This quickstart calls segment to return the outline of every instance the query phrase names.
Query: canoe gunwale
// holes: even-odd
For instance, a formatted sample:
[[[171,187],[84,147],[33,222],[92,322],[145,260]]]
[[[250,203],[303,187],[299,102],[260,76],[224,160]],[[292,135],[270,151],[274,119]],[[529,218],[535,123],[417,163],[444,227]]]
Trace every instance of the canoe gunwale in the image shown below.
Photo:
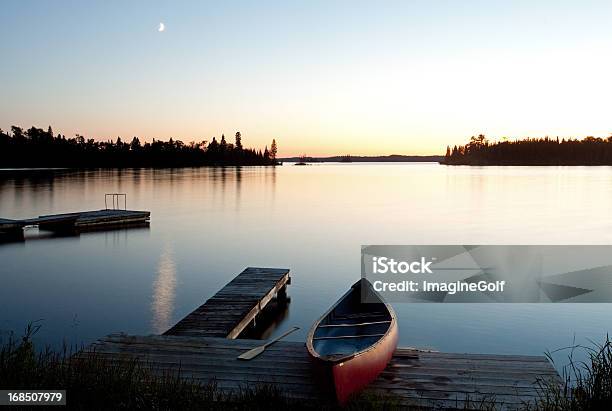
[[[356,283],[335,302],[312,326],[307,336],[306,342],[307,350],[312,357],[330,364],[338,364],[365,354],[377,348],[389,335],[397,326],[397,321],[396,314],[391,305],[384,301],[380,295],[376,294],[380,301],[380,303],[384,305],[390,316],[389,326],[384,334],[373,344],[362,350],[343,356],[336,355],[322,356],[313,347],[314,334],[319,327],[320,323],[346,298],[353,292],[354,292],[356,287],[361,286],[361,282],[368,280],[362,279]]]

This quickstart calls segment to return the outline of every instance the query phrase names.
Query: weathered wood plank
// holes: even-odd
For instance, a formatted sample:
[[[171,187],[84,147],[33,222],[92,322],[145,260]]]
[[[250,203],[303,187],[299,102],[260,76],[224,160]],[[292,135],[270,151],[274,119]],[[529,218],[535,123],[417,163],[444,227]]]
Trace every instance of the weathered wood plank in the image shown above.
[[[235,358],[243,352],[260,344],[262,341],[219,338],[195,338],[175,336],[129,336],[116,334],[105,337],[88,348],[99,355],[120,362],[134,357],[139,358],[161,373],[180,372],[181,377],[206,382],[214,379],[219,388],[227,391],[262,384],[272,384],[277,386],[289,396],[308,400],[329,398],[329,387],[322,387],[317,384],[314,364],[302,342],[281,341],[271,346],[261,355],[250,361],[240,361]],[[500,405],[500,409],[517,409],[525,402],[533,402],[538,396],[538,381],[546,378],[559,382],[558,375],[550,363],[542,357],[425,352],[413,349],[398,349],[388,366],[367,390],[374,392],[380,391],[396,396],[402,403],[461,408],[470,403],[474,404],[484,399],[493,399]]]
[[[163,335],[186,336],[201,336],[235,338],[249,325],[276,294],[289,283],[289,269],[249,267],[229,282],[226,286],[167,331]]]
[[[228,374],[236,374],[235,378],[240,379],[242,374],[282,376],[301,378],[300,383],[302,383],[304,378],[313,376],[309,363],[302,363],[298,366],[290,360],[286,360],[265,364],[247,364],[239,368],[235,366],[236,356],[226,357],[204,357],[200,355],[184,355],[180,353],[169,355],[149,353],[145,354],[125,351],[120,353],[127,356],[122,360],[127,360],[132,357],[147,358],[154,362],[155,366],[162,366],[170,370],[179,368],[183,371],[190,371],[202,373],[212,373],[216,376],[221,373]],[[419,384],[434,384],[433,390],[447,390],[452,387],[459,388],[466,392],[478,392],[501,393],[511,389],[513,393],[518,392],[535,394],[538,377],[526,378],[517,373],[515,378],[507,375],[482,376],[478,375],[466,375],[457,370],[447,369],[446,371],[432,372],[425,370],[418,371],[405,379],[401,379],[402,383]],[[95,351],[102,357],[120,361],[122,357],[116,352]],[[382,372],[381,376],[384,381],[390,374]]]

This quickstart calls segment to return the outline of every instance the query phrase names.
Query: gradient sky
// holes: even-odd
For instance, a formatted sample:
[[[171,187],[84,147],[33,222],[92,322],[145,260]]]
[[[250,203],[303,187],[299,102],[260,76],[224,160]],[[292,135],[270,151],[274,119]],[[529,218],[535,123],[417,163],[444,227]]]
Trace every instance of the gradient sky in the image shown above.
[[[77,133],[96,138],[179,138],[186,142],[233,134],[240,129],[246,146],[262,146],[277,138],[280,155],[371,154],[430,154],[443,152],[447,144],[461,144],[472,134],[483,133],[496,138],[503,136],[607,136],[612,130],[612,2],[506,1],[296,2],[112,1],[12,1],[3,1],[0,10],[0,127],[6,130],[12,125],[48,127],[70,136]],[[157,30],[160,21],[167,27],[163,33]]]

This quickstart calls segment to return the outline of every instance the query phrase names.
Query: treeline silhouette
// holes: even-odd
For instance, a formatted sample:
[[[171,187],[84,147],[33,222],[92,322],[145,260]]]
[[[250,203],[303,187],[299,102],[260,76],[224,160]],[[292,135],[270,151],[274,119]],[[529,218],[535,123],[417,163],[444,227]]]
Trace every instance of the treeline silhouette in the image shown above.
[[[472,136],[468,144],[461,146],[447,147],[445,158],[441,163],[451,165],[612,165],[612,136],[604,139],[591,136],[581,139],[537,138],[529,138],[513,141],[505,141],[490,143],[483,134],[476,136]]]
[[[11,133],[0,130],[0,168],[48,167],[75,167],[79,168],[100,167],[172,167],[214,165],[276,165],[277,143],[273,140],[270,149],[258,150],[243,147],[241,132],[236,132],[234,144],[228,143],[223,134],[219,142],[214,136],[212,141],[192,142],[187,144],[171,138],[167,141],[155,140],[151,142],[141,143],[138,137],[133,137],[131,142],[125,142],[119,137],[114,141],[97,141],[91,138],[87,139],[80,135],[70,138],[60,134],[54,135],[50,125],[46,131],[40,128],[32,127],[24,131],[21,127],[11,126]]]

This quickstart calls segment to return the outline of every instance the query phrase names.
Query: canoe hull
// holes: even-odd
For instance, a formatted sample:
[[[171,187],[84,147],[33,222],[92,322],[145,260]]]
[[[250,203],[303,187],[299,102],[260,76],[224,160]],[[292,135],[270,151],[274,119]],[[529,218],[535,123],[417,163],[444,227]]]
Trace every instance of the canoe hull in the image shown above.
[[[311,328],[306,343],[309,354],[315,361],[317,372],[317,379],[327,392],[332,388],[339,404],[344,405],[352,395],[363,389],[383,371],[392,357],[397,345],[399,332],[395,312],[372,288],[371,284],[365,279],[361,279],[350,288]],[[362,301],[365,293],[371,293],[368,304]]]
[[[331,371],[337,400],[340,405],[344,405],[352,395],[360,391],[376,378],[386,367],[388,363],[391,359],[397,346],[398,338],[398,329],[395,322],[385,337],[374,349],[365,352],[343,362],[331,365]]]

